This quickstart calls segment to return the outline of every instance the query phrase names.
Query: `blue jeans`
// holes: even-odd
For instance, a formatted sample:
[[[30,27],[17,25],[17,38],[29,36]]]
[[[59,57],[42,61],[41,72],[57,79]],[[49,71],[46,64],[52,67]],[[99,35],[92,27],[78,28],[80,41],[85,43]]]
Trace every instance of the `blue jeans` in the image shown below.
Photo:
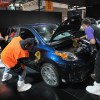
[[[19,81],[23,81],[24,80],[26,75],[26,71],[24,70],[22,74],[23,75],[18,75],[19,79]],[[4,73],[9,73],[11,69],[6,67],[5,68]]]

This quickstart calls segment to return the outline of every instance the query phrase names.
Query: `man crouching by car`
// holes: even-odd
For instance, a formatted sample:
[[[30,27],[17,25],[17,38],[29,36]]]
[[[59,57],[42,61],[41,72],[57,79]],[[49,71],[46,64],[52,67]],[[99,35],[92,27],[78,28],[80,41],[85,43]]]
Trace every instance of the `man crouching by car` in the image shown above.
[[[34,38],[28,38],[24,40],[22,40],[20,36],[18,37],[16,37],[11,40],[11,41],[5,48],[2,52],[1,55],[1,59],[2,61],[5,65],[6,66],[4,72],[2,79],[2,82],[6,81],[12,78],[12,74],[8,73],[11,71],[19,76],[19,79],[17,83],[17,88],[18,92],[21,92],[26,91],[30,89],[32,85],[30,84],[25,84],[24,79],[26,75],[26,73],[24,69],[26,68],[24,67],[29,65],[30,64],[34,64],[34,65],[39,61],[36,59],[33,61],[32,62],[29,58],[29,51],[34,45],[35,47],[36,42]]]

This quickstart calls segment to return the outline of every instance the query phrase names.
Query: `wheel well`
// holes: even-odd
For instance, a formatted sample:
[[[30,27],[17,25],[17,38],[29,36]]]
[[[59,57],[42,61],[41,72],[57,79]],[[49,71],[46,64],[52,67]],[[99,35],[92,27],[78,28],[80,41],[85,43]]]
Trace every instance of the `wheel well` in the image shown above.
[[[39,67],[39,72],[41,70],[41,66],[45,63],[50,63],[54,65],[56,65],[54,66],[58,69],[56,66],[58,66],[55,62],[50,59],[44,58],[43,57],[44,60],[40,62]]]
[[[49,68],[51,67],[55,73],[58,81],[58,85],[52,87],[58,87],[60,84],[61,83],[61,78],[59,74],[59,71],[55,65],[49,62],[46,62],[41,65],[41,69],[45,67],[45,65]],[[47,66],[48,63],[49,65],[51,64],[51,66],[49,66],[49,67]],[[44,66],[42,66],[44,64]],[[42,70],[41,71],[42,71]],[[41,74],[42,75],[42,74]]]
[[[43,58],[43,59],[39,65],[39,72],[41,72],[41,68],[44,63],[50,63],[54,65],[55,65],[55,69],[58,71],[59,77],[61,80],[62,78],[66,79],[65,74],[66,76],[66,71],[63,70],[62,67],[61,67],[56,63],[50,59],[48,58]],[[68,78],[68,73],[67,75],[67,80]]]
[[[54,65],[56,70],[57,70],[58,73],[60,78],[61,78],[61,72],[59,71],[61,71],[59,67],[60,66],[56,64],[58,63],[56,63],[50,59],[46,59],[48,58],[44,59],[44,61],[42,61],[39,65],[39,73],[41,70],[41,68],[44,63],[50,63]]]

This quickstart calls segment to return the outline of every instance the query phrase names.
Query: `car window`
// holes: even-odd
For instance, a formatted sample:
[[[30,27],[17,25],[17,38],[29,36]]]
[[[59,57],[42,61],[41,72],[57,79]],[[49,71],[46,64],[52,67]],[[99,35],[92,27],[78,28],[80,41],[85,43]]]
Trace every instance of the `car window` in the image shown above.
[[[45,25],[41,25],[33,26],[35,29],[46,43],[47,42],[51,39],[52,34],[53,36],[54,31],[58,26],[55,24],[43,24]]]
[[[20,34],[18,35],[20,35],[22,39],[31,38],[35,38],[34,34],[28,29],[24,28],[20,28]]]
[[[52,40],[57,41],[61,39],[63,39],[67,37],[73,37],[73,35],[68,32],[62,32],[56,36],[54,36],[56,37]]]
[[[8,38],[6,39],[9,43],[12,39],[13,38],[17,36],[17,28],[16,27],[13,27],[9,28],[7,32]]]
[[[22,39],[30,38],[34,38],[37,42],[38,43],[40,42],[38,40],[30,30],[25,28],[20,28],[20,30],[19,35],[20,35]]]

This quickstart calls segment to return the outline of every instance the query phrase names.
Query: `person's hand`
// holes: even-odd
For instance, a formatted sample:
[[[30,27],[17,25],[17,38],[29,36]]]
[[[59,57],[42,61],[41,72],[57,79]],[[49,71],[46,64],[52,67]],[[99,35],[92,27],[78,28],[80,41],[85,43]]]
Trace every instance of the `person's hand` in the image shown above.
[[[35,59],[34,62],[37,63],[40,61],[37,59]]]

